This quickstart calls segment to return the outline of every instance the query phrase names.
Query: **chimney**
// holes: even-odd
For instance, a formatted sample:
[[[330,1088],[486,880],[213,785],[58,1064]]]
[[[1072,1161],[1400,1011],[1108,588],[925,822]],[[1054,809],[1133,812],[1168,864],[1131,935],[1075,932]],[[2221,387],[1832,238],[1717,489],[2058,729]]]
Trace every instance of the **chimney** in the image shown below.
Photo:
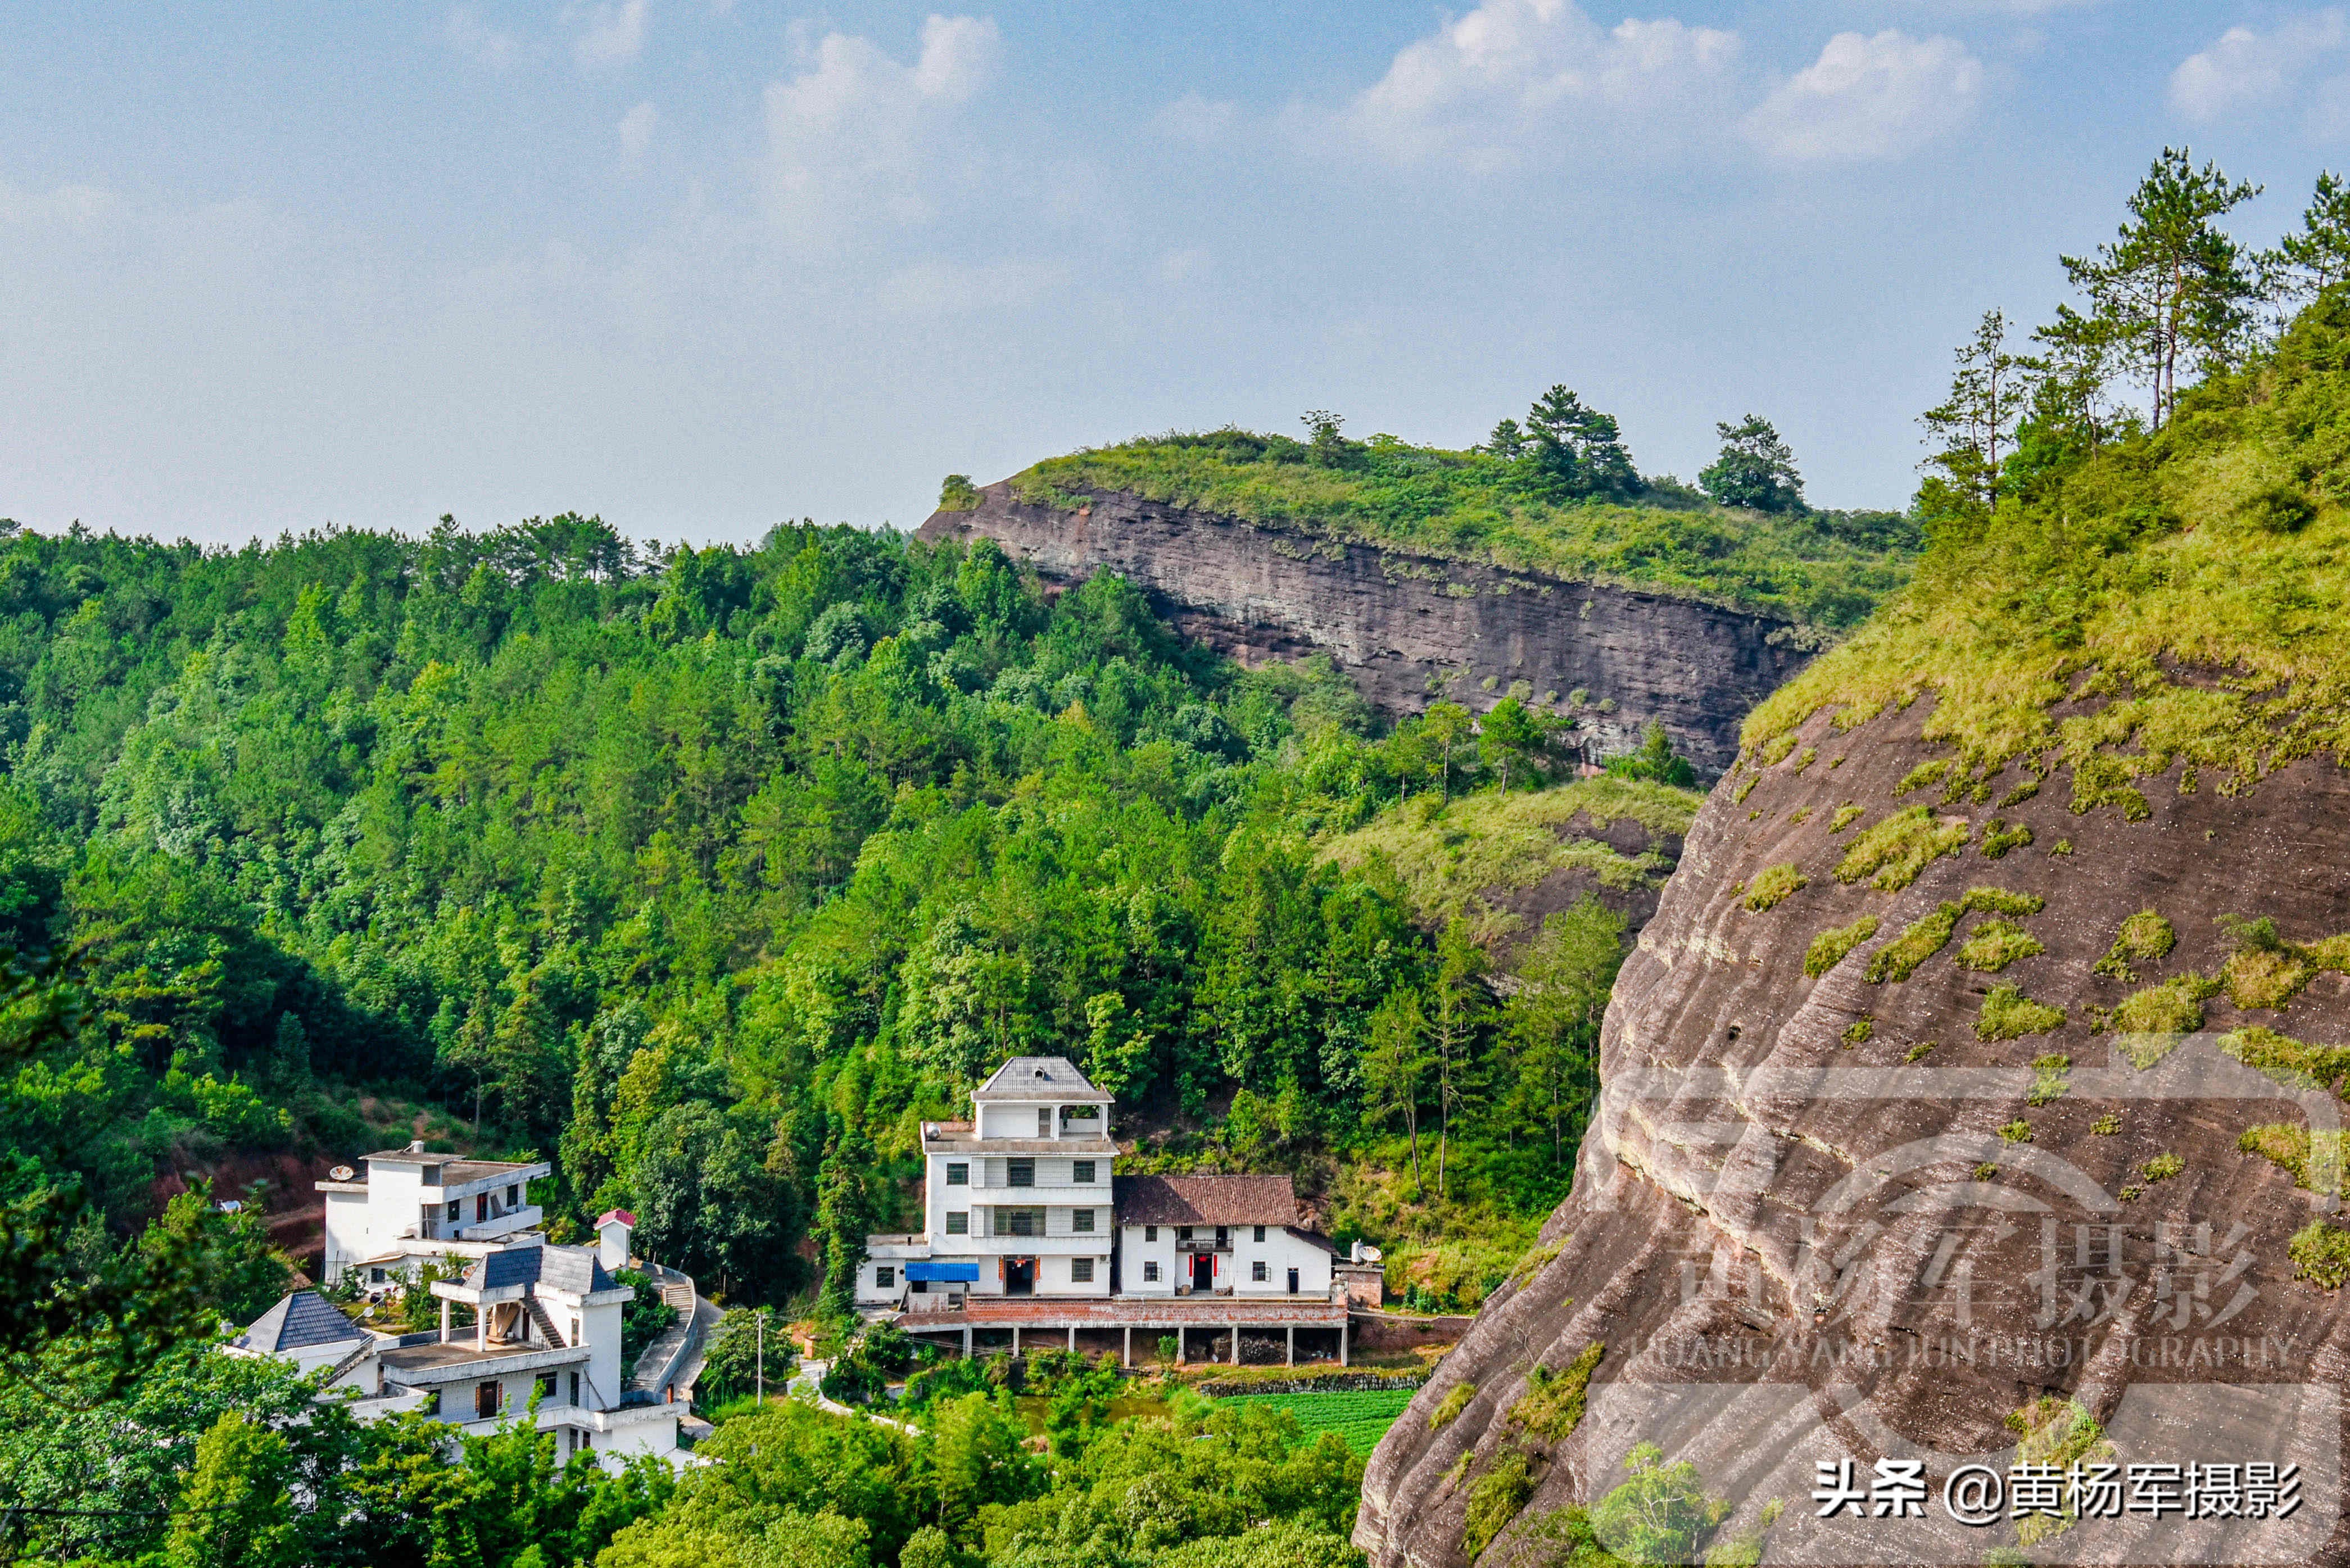
[[[409,1144],[407,1152],[413,1154],[421,1154],[425,1152],[425,1144],[423,1139],[415,1139]]]
[[[629,1259],[631,1232],[637,1222],[632,1213],[622,1210],[614,1210],[600,1215],[597,1221],[599,1261],[608,1271],[616,1271],[626,1265]]]

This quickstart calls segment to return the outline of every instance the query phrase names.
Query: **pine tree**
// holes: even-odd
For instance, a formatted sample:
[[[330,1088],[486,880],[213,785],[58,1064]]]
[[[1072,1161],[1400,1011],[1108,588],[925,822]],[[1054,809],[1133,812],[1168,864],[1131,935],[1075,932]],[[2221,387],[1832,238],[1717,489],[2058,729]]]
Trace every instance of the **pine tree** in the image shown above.
[[[2337,283],[2350,280],[2350,183],[2328,170],[2318,176],[2311,203],[2303,212],[2302,229],[2286,234],[2273,249],[2262,253],[2259,258],[2262,291],[2282,310],[2287,310]]]
[[[1795,467],[1792,450],[1767,420],[1750,411],[1740,423],[1717,422],[1717,432],[1723,444],[1715,462],[1699,472],[1699,484],[1717,504],[1771,513],[1804,512],[1801,475]]]
[[[2004,313],[1995,309],[1984,313],[1973,339],[1956,349],[1957,369],[1946,401],[1920,416],[1929,443],[1939,446],[1920,466],[1941,472],[1929,482],[1920,500],[1933,512],[1949,509],[1936,504],[1946,498],[1967,509],[1991,510],[1996,506],[2002,447],[2012,448],[2013,431],[2024,402],[2023,359],[2007,351]]]
[[[854,1314],[858,1271],[866,1257],[866,1240],[870,1225],[870,1207],[862,1174],[874,1163],[875,1154],[868,1138],[853,1127],[835,1137],[818,1172],[815,1238],[820,1250],[824,1272],[818,1303],[819,1313],[830,1317],[847,1317]]]
[[[2215,224],[2217,220],[2260,192],[2258,184],[2231,181],[2211,161],[2195,169],[2189,150],[2166,148],[2126,203],[2132,217],[2092,257],[2062,257],[2071,282],[2089,296],[2099,317],[2111,323],[2123,364],[2150,389],[2154,426],[2160,429],[2175,411],[2180,373],[2194,374],[2240,360],[2251,339],[2257,287],[2245,267],[2249,254]]]

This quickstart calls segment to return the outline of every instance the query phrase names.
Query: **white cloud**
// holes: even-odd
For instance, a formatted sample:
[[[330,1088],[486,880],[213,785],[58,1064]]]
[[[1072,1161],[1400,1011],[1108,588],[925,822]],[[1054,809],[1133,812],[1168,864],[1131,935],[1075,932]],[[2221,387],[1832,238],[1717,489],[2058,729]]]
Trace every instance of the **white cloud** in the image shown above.
[[[883,316],[935,317],[1013,309],[1036,303],[1066,280],[1066,267],[1056,263],[1014,260],[972,264],[933,259],[900,267],[879,279],[873,291],[873,304]]]
[[[1695,98],[1729,84],[1740,49],[1737,34],[1671,19],[1627,20],[1604,30],[1569,0],[1489,0],[1399,52],[1381,80],[1355,98],[1337,122],[1344,134],[1403,162],[1441,158],[1484,169],[1515,162],[1571,129],[1577,117],[1642,115],[1660,124]]]
[[[1159,134],[1202,148],[1221,145],[1230,134],[1237,119],[1237,105],[1228,100],[1211,100],[1196,92],[1190,92],[1162,107],[1153,118],[1153,123]]]
[[[649,0],[618,0],[617,4],[607,2],[589,13],[586,28],[574,43],[575,57],[583,67],[623,65],[637,58],[644,46]]]
[[[640,163],[659,123],[657,108],[649,100],[636,104],[620,119],[617,128],[624,166],[632,168]]]
[[[2289,18],[2265,35],[2242,26],[2230,28],[2210,47],[2181,62],[2169,78],[2168,97],[2172,108],[2194,119],[2210,120],[2228,114],[2268,106],[2286,98],[2320,57],[2342,50],[2350,41],[2350,25],[2340,9],[2331,8]]]
[[[1159,281],[1170,285],[1180,285],[1204,274],[1210,266],[1212,259],[1210,252],[1201,247],[1189,247],[1169,253],[1161,257],[1157,269]]]
[[[1853,162],[1896,159],[1965,124],[1974,115],[1983,90],[1983,67],[1955,39],[1939,36],[1918,39],[1894,29],[1868,36],[1851,31],[1832,36],[1817,60],[1781,84],[1745,117],[1742,129],[1769,157],[1789,162]]]
[[[873,215],[905,223],[926,222],[935,212],[935,185],[970,161],[970,149],[951,122],[993,72],[999,39],[992,19],[932,15],[921,26],[919,54],[911,64],[901,64],[866,37],[829,33],[809,51],[808,69],[767,88],[764,99],[771,162],[771,211],[781,226],[801,239],[818,238]]]
[[[475,64],[492,69],[502,69],[514,63],[519,52],[517,41],[512,35],[491,28],[469,7],[460,6],[450,11],[443,32],[449,46]]]

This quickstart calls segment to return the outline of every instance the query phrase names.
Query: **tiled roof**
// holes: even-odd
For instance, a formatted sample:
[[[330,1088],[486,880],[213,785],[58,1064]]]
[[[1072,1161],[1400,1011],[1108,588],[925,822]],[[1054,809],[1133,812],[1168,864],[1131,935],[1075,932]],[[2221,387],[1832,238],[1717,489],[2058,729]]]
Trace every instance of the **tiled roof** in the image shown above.
[[[1111,1097],[1090,1084],[1068,1058],[1057,1056],[1014,1056],[997,1069],[972,1096],[979,1100],[1034,1100],[1040,1097],[1107,1101]]]
[[[265,1313],[234,1342],[238,1347],[270,1354],[280,1354],[308,1347],[365,1340],[368,1334],[315,1291],[300,1291],[287,1294]]]
[[[1141,1176],[1115,1178],[1113,1189],[1118,1224],[1263,1225],[1295,1226],[1299,1216],[1291,1177],[1262,1175],[1258,1176]]]
[[[549,1245],[513,1246],[485,1255],[468,1269],[462,1282],[474,1290],[494,1290],[515,1285],[545,1283],[553,1288],[581,1294],[615,1288],[616,1282],[603,1267],[595,1250]]]

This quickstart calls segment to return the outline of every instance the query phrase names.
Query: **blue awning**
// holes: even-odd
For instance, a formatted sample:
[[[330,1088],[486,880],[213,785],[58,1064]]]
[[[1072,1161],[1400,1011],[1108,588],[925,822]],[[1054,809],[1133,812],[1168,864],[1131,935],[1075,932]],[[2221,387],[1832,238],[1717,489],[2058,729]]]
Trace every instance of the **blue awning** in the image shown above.
[[[979,1277],[978,1264],[974,1262],[916,1262],[906,1264],[905,1276],[909,1281],[924,1282],[976,1282]]]

